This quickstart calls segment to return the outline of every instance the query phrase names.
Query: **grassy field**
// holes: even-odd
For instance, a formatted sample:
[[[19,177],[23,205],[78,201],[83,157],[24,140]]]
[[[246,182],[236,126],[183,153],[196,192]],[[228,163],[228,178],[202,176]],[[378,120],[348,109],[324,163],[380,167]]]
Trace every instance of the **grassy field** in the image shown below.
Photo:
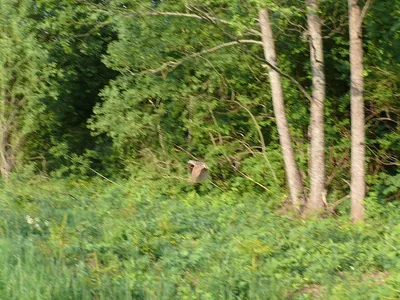
[[[353,226],[348,221],[347,215],[311,220],[297,219],[274,213],[276,200],[267,195],[227,193],[220,194],[211,192],[200,196],[192,190],[169,196],[153,185],[124,183],[114,186],[104,182],[32,181],[28,183],[14,181],[0,190],[2,217],[0,221],[0,299],[400,299],[400,219],[399,204],[380,202],[370,197],[367,204],[368,220],[364,225]]]

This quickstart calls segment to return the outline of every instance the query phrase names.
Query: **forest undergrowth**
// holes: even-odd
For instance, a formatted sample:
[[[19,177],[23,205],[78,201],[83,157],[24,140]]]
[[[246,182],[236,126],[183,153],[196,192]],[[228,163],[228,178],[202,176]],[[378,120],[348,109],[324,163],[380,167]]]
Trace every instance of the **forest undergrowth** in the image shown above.
[[[347,212],[342,217],[339,209],[348,210],[349,203],[343,201],[336,214],[322,218],[305,220],[280,211],[281,194],[222,192],[211,185],[204,187],[197,192],[190,186],[169,189],[168,182],[123,181],[113,184],[97,180],[50,180],[34,176],[28,183],[16,178],[1,188],[0,255],[0,299],[398,299],[400,282],[400,220],[398,203],[381,203],[371,194],[366,203],[368,215],[365,223],[355,225],[350,223]]]

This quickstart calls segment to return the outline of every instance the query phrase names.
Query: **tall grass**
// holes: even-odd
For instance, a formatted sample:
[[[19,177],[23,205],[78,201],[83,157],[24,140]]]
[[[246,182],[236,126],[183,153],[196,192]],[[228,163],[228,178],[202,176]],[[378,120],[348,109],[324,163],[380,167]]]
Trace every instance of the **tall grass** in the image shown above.
[[[394,212],[396,206],[389,208],[387,204],[377,204],[376,199],[369,199],[370,218],[365,225],[352,226],[345,217],[305,220],[277,215],[271,208],[276,199],[261,195],[240,195],[233,193],[199,195],[191,190],[169,196],[156,186],[123,183],[119,186],[96,182],[76,182],[53,181],[31,184],[13,182],[2,188],[0,195],[3,218],[0,222],[0,299],[287,299],[395,299],[400,297],[400,235],[399,214]]]

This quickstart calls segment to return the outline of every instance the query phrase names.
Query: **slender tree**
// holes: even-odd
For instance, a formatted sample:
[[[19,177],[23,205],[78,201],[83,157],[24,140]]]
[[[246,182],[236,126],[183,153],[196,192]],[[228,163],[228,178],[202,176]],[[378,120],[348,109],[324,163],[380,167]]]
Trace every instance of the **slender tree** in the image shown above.
[[[311,107],[311,118],[310,165],[310,193],[307,205],[307,211],[314,211],[323,209],[324,204],[323,197],[325,189],[325,171],[324,126],[324,112],[325,90],[325,79],[324,68],[323,47],[321,29],[321,21],[318,15],[319,4],[319,0],[306,0],[307,10],[307,19],[309,35],[310,54],[310,58],[312,70],[312,83],[313,85]]]
[[[350,48],[351,84],[351,89],[350,93],[351,97],[351,216],[353,221],[359,221],[363,219],[364,213],[364,208],[363,203],[365,195],[366,186],[365,181],[365,138],[364,103],[363,92],[364,88],[363,75],[363,60],[362,37],[362,31],[361,27],[362,21],[362,13],[357,0],[348,0],[349,18]]]
[[[292,144],[292,140],[290,132],[285,110],[284,97],[280,74],[272,68],[268,68],[269,77],[271,84],[273,107],[278,130],[280,143],[282,150],[287,180],[289,188],[290,196],[294,206],[298,207],[304,203],[304,188],[299,170],[295,158],[294,150]],[[274,40],[269,18],[268,10],[264,8],[259,11],[259,20],[264,53],[266,61],[277,68],[278,66]]]

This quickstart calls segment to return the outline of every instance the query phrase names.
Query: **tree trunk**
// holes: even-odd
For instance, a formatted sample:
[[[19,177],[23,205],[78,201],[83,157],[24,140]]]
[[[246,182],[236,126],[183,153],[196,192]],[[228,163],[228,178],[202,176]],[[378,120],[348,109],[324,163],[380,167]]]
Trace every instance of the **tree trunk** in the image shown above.
[[[364,87],[363,76],[363,58],[362,39],[361,22],[362,24],[361,10],[358,4],[358,0],[348,0],[349,18],[350,46],[351,85],[351,89],[350,93],[351,97],[351,216],[353,221],[359,221],[363,219],[364,213],[364,208],[363,204],[364,200],[366,187],[365,182],[365,140],[364,117],[364,106],[363,91]]]
[[[0,116],[0,172],[1,178],[4,182],[8,181],[9,175],[15,164],[13,147],[11,146],[12,134],[13,119],[16,115],[16,113],[13,113],[12,108],[15,108],[15,104],[13,104],[11,100],[12,98],[7,92],[6,94],[6,89],[1,89]]]
[[[9,177],[9,175],[11,171],[14,167],[15,162],[14,161],[14,157],[12,149],[10,145],[10,135],[8,131],[3,129],[3,132],[1,133],[0,144],[0,169],[1,177],[3,181],[7,181]],[[2,126],[3,128],[6,126]]]
[[[280,144],[282,149],[286,175],[289,188],[290,197],[294,207],[298,209],[305,202],[304,188],[298,167],[296,162],[290,133],[285,111],[284,97],[280,74],[271,68],[269,68],[268,72],[271,84],[273,107],[279,136]],[[262,9],[259,13],[259,21],[261,29],[264,54],[267,61],[274,66],[278,67],[273,36],[267,9]]]
[[[309,34],[310,54],[310,58],[312,70],[312,82],[313,88],[312,92],[311,113],[311,126],[310,155],[309,175],[310,177],[310,193],[307,205],[307,211],[312,212],[324,209],[325,173],[325,158],[324,135],[324,112],[325,90],[325,77],[324,70],[323,47],[321,29],[321,21],[318,15],[319,4],[317,0],[306,0],[307,12],[307,19]]]

